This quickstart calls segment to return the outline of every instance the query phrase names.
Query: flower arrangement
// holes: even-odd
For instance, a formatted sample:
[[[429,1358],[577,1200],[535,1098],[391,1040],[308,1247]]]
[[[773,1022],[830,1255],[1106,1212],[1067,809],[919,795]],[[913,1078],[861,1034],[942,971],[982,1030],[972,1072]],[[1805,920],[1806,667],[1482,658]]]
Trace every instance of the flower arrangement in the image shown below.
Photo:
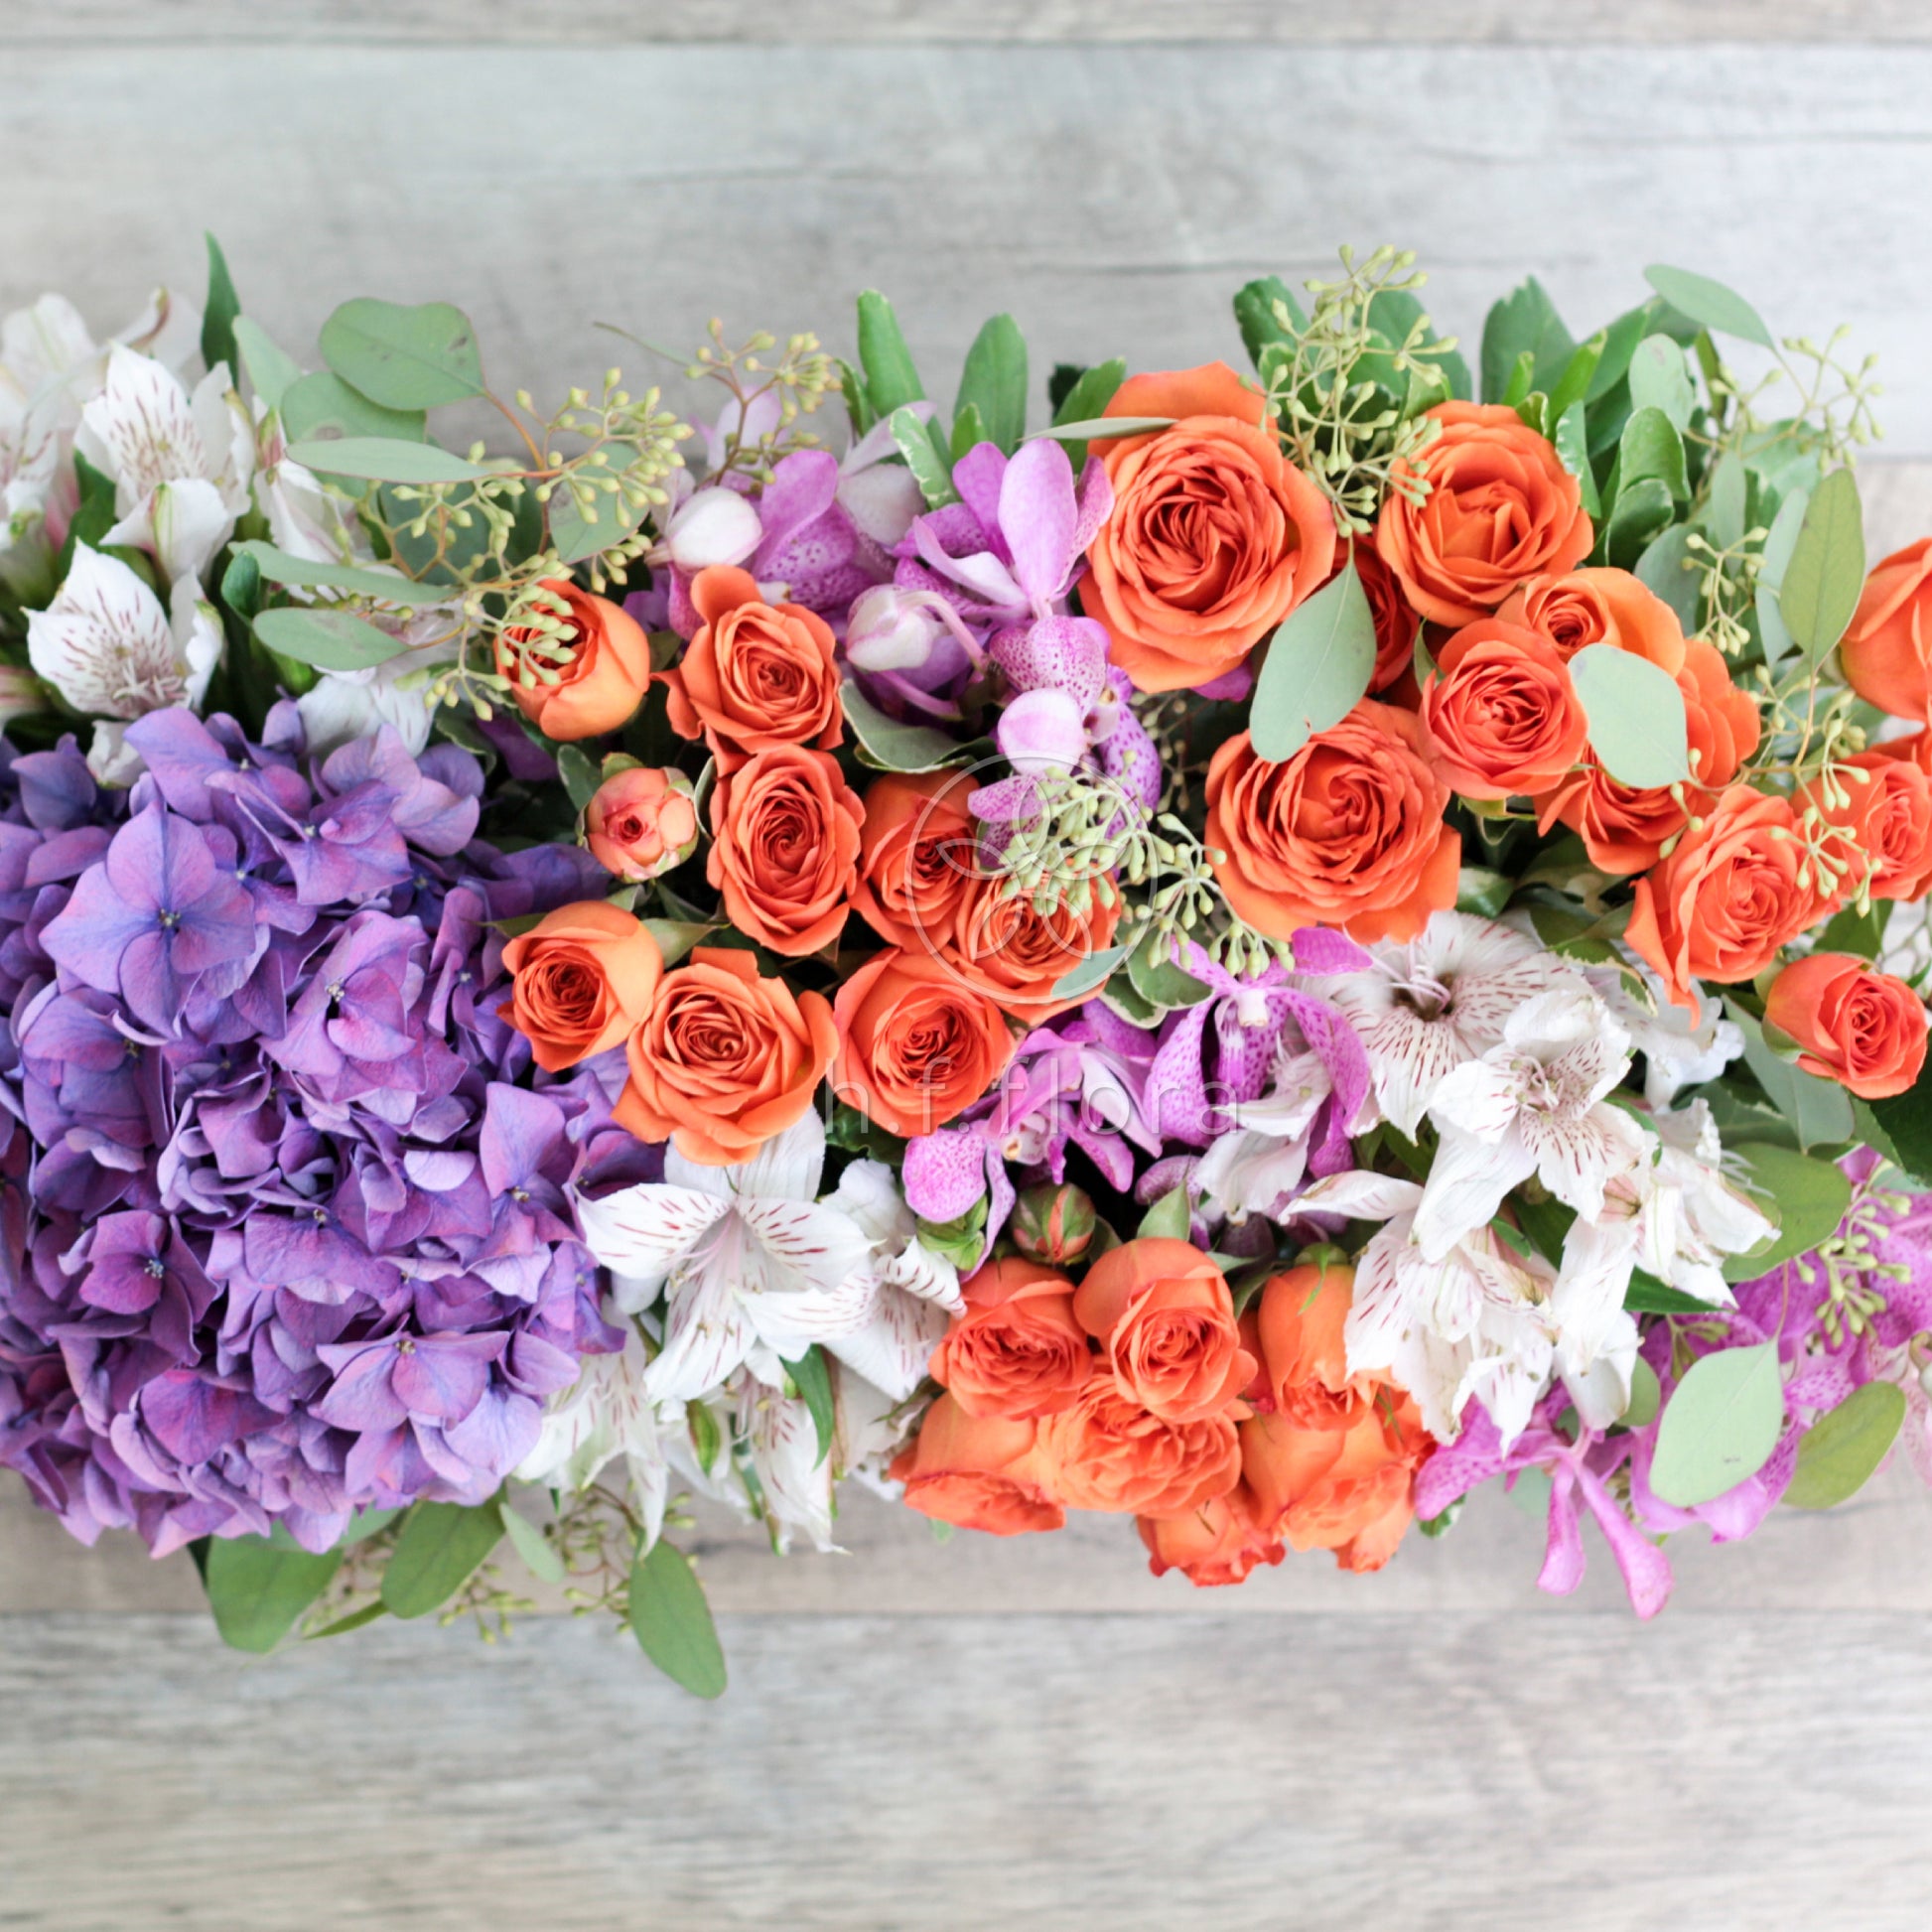
[[[55,296],[0,323],[0,1458],[81,1540],[113,1527],[196,1556],[222,1635],[245,1649],[432,1612],[499,1627],[534,1582],[626,1619],[648,1657],[699,1693],[723,1689],[724,1658],[678,1531],[696,1494],[826,1550],[848,1475],[946,1525],[1001,1535],[1053,1531],[1071,1508],[1134,1517],[1153,1570],[1220,1586],[1313,1549],[1374,1572],[1490,1477],[1548,1494],[1547,1589],[1575,1587],[1591,1516],[1643,1616],[1664,1606],[1676,1530],[1746,1536],[1773,1507],[1843,1501],[1899,1448],[1932,1479],[1932,1089],[1925,1081],[1932,823],[1932,538],[1867,567],[1853,457],[1872,434],[1870,369],[1770,330],[1738,295],[1685,270],[1652,268],[1646,299],[1580,344],[1533,280],[1490,311],[1475,372],[1423,312],[1412,260],[1385,248],[1299,296],[1270,278],[1234,298],[1251,371],[1057,365],[1037,423],[1026,344],[1008,316],[985,325],[942,417],[883,297],[860,298],[855,360],[719,329],[682,372],[718,401],[692,425],[613,371],[554,410],[494,391],[461,311],[356,299],[334,312],[307,372],[252,323],[213,244],[203,312],[165,294],[105,345]],[[506,454],[433,439],[432,411],[500,416]]]

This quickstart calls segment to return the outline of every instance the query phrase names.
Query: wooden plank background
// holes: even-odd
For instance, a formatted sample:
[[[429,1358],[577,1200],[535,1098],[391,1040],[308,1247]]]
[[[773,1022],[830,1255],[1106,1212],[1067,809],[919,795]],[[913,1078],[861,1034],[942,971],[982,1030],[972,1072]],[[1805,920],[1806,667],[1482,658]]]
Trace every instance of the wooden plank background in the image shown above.
[[[858,1495],[841,1526],[849,1557],[778,1562],[714,1517],[698,1539],[737,1680],[721,1710],[682,1701],[605,1632],[540,1617],[491,1654],[462,1630],[394,1629],[261,1663],[225,1655],[197,1616],[193,1575],[125,1542],[84,1555],[0,1476],[0,1924],[53,1930],[424,1928],[1140,1926],[1726,1927],[1919,1931],[1932,1904],[1932,1500],[1897,1470],[1843,1513],[1781,1516],[1741,1549],[1684,1548],[1678,1598],[1657,1626],[1631,1622],[1599,1544],[1576,1599],[1534,1592],[1541,1527],[1498,1496],[1371,1581],[1295,1560],[1237,1593],[1149,1579],[1127,1526],[1085,1519],[1058,1539],[933,1541],[920,1521]],[[1488,298],[1533,269],[1581,329],[1637,298],[1645,261],[1674,260],[1731,280],[1782,330],[1822,334],[1841,318],[1886,361],[1890,440],[1863,483],[1880,543],[1932,529],[1931,252],[1932,12],[1917,1],[1524,0],[1291,2],[720,0],[694,6],[365,0],[284,8],[215,0],[0,0],[0,304],[62,287],[110,327],[155,278],[199,285],[201,228],[218,229],[252,314],[304,353],[330,304],[355,292],[464,302],[502,385],[555,389],[614,359],[598,319],[683,345],[710,315],[847,342],[853,290],[889,289],[936,389],[989,309],[1012,308],[1039,361],[1120,351],[1144,366],[1239,355],[1225,298],[1252,273],[1318,273],[1340,239],[1423,247],[1439,319],[1473,336]],[[1130,42],[1251,40],[1273,45],[934,46],[1010,36]],[[811,45],[648,45],[752,35]]]

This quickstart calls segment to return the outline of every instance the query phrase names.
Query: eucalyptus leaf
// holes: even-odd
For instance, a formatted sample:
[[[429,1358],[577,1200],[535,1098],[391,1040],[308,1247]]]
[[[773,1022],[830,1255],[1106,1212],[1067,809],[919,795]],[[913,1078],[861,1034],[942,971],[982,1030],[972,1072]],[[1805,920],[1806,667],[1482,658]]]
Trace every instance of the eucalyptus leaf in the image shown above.
[[[423,595],[419,587],[399,573],[314,561],[292,555],[263,540],[251,539],[234,543],[234,552],[253,561],[266,581],[286,586],[335,589],[381,601],[402,608],[417,608],[434,599]]]
[[[1659,1498],[1679,1508],[1694,1508],[1728,1492],[1757,1472],[1775,1449],[1784,1426],[1785,1408],[1776,1344],[1768,1342],[1745,1347],[1720,1349],[1695,1361],[1672,1392],[1659,1425],[1649,1484]]]
[[[288,457],[305,467],[341,477],[395,483],[421,485],[476,481],[492,473],[433,444],[408,441],[399,438],[358,436],[330,440],[308,440],[291,443]]]
[[[407,306],[358,297],[339,306],[323,326],[319,343],[327,365],[352,387],[384,408],[414,411],[463,401],[485,393],[476,333],[467,315],[452,305],[437,303]]]
[[[333,373],[325,370],[306,375],[298,374],[282,389],[277,405],[284,437],[289,445],[312,445],[328,439],[367,438],[419,442],[425,438],[426,426],[423,413],[388,410],[370,401]],[[335,475],[328,460],[320,457],[311,467]]]
[[[1725,451],[1713,466],[1706,481],[1707,505],[1704,520],[1707,533],[1714,546],[1721,550],[1734,549],[1744,537],[1749,480],[1744,465],[1733,452]]]
[[[925,394],[891,303],[880,292],[867,290],[858,297],[858,340],[861,366],[865,374],[868,400],[876,420],[888,419],[905,404],[924,399]]]
[[[539,1581],[553,1585],[563,1585],[567,1574],[562,1556],[539,1527],[515,1510],[506,1498],[497,1504],[502,1526],[525,1568]]]
[[[1664,483],[1673,501],[1683,502],[1689,495],[1684,444],[1678,430],[1661,408],[1649,405],[1635,408],[1619,440],[1620,488],[1626,490],[1645,480],[1653,478]]]
[[[458,1591],[502,1539],[504,1528],[497,1501],[475,1506],[423,1501],[412,1506],[384,1570],[380,1589],[381,1599],[393,1615],[406,1619],[425,1615],[441,1606]]]
[[[1068,443],[1120,439],[1149,433],[1172,427],[1176,418],[1145,417],[1100,417],[1058,422],[1034,434],[1037,437],[1049,438]]]
[[[1128,950],[1125,946],[1115,945],[1093,953],[1054,982],[1053,995],[1056,999],[1076,999],[1097,992],[1127,958]]]
[[[1690,779],[1687,719],[1683,695],[1674,678],[1651,661],[1608,644],[1592,644],[1578,652],[1569,665],[1573,686],[1588,720],[1590,747],[1606,772],[1620,783],[1641,788],[1664,786]]]
[[[1694,1296],[1669,1286],[1640,1268],[1633,1268],[1624,1296],[1623,1308],[1631,1313],[1690,1314],[1710,1311],[1710,1305]]]
[[[1697,631],[1701,601],[1699,574],[1690,567],[1692,529],[1686,525],[1672,525],[1653,540],[1638,559],[1634,575],[1674,610],[1687,636]]]
[[[936,450],[926,427],[908,407],[902,406],[890,417],[893,440],[912,473],[928,508],[937,508],[958,499],[952,485],[949,469]]]
[[[708,1601],[686,1556],[661,1539],[633,1563],[628,1585],[628,1621],[641,1650],[655,1666],[685,1690],[706,1700],[721,1697],[727,1687],[726,1664]]]
[[[1186,1187],[1180,1186],[1172,1189],[1162,1195],[1145,1211],[1136,1233],[1136,1239],[1163,1238],[1184,1241],[1190,1238],[1191,1216]]]
[[[1683,348],[1666,335],[1645,336],[1633,351],[1627,373],[1633,410],[1639,413],[1647,407],[1656,407],[1680,433],[1688,426],[1695,404],[1695,388]]]
[[[367,669],[388,661],[406,648],[403,640],[345,611],[303,606],[286,606],[259,612],[252,621],[255,634],[270,650],[320,670],[348,671]]]
[[[1058,431],[1100,418],[1126,378],[1125,359],[1116,357],[1084,369],[1062,398],[1053,413],[1052,428]],[[1086,438],[1061,436],[1071,464],[1077,473],[1084,463],[1086,455]]]
[[[630,502],[621,492],[596,491],[587,504],[580,503],[575,492],[561,485],[553,490],[547,505],[550,538],[564,564],[576,564],[625,541],[636,532],[649,506]]]
[[[1755,590],[1753,607],[1758,621],[1759,637],[1766,668],[1775,674],[1780,664],[1796,650],[1796,644],[1785,625],[1774,589],[1760,581]]]
[[[1824,478],[1810,497],[1796,541],[1778,588],[1779,609],[1789,634],[1815,664],[1837,644],[1855,613],[1864,582],[1865,550],[1859,490],[1851,469],[1841,469]]]
[[[1341,722],[1366,693],[1374,668],[1377,642],[1373,614],[1352,559],[1339,574],[1295,610],[1273,635],[1253,696],[1249,721],[1254,751],[1263,759],[1277,763],[1295,756],[1313,736]]]
[[[845,721],[852,727],[861,759],[877,769],[912,773],[934,770],[961,760],[966,748],[933,726],[897,722],[876,707],[855,682],[847,681],[840,689]]]
[[[287,1635],[303,1612],[325,1592],[343,1559],[340,1549],[318,1555],[299,1547],[279,1523],[269,1535],[210,1539],[202,1578],[219,1635],[230,1647],[258,1654],[270,1651]]]
[[[1797,487],[1785,493],[1766,532],[1761,551],[1759,583],[1774,590],[1780,588],[1801,532],[1810,500],[1810,490]]]
[[[1633,1431],[1645,1428],[1654,1420],[1661,1403],[1661,1390],[1656,1372],[1642,1356],[1637,1356],[1632,1365],[1630,1400],[1620,1420],[1624,1427]]]
[[[1867,1102],[1871,1113],[1889,1141],[1899,1164],[1908,1174],[1923,1179],[1932,1179],[1932,1074],[1922,1071],[1915,1085],[1903,1094]]]
[[[1837,1145],[1851,1139],[1855,1125],[1850,1096],[1839,1083],[1811,1075],[1775,1053],[1765,1042],[1759,1020],[1735,1000],[1725,997],[1725,1011],[1743,1035],[1745,1064],[1791,1128],[1800,1148]]]
[[[1028,353],[1024,336],[1010,313],[992,317],[979,332],[965,358],[954,415],[974,407],[985,426],[985,436],[1010,455],[1025,434],[1028,382]]]
[[[1725,1271],[1728,1280],[1751,1280],[1819,1247],[1836,1233],[1852,1201],[1852,1184],[1835,1163],[1766,1143],[1730,1149],[1750,1171],[1750,1188],[1760,1206],[1778,1223],[1778,1231],[1768,1248],[1727,1260]]]
[[[1721,283],[1701,275],[1665,265],[1652,265],[1644,271],[1647,282],[1680,314],[1710,330],[1748,341],[1768,349],[1776,346],[1768,330],[1751,305]]]
[[[1858,1388],[1822,1417],[1800,1439],[1793,1474],[1781,1500],[1789,1506],[1811,1510],[1831,1508],[1855,1495],[1875,1472],[1896,1440],[1906,1414],[1906,1397],[1896,1384],[1874,1381]]]
[[[1164,1012],[1198,1005],[1210,996],[1210,988],[1177,965],[1168,955],[1172,942],[1157,932],[1152,932],[1129,953],[1126,974],[1134,989],[1155,1011]]]
[[[303,375],[299,365],[281,349],[253,320],[244,316],[236,316],[233,326],[234,343],[241,368],[263,407],[271,411],[278,411],[284,392]]]
[[[824,1463],[834,1445],[837,1425],[835,1397],[824,1351],[815,1342],[797,1360],[785,1360],[783,1365],[800,1398],[805,1402],[815,1430],[817,1448],[815,1465]]]

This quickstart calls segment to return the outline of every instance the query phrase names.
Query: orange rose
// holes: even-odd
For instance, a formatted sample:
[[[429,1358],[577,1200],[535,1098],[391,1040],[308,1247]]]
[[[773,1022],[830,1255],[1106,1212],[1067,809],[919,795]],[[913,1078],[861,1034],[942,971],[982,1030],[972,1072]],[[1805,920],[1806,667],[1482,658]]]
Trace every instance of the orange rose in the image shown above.
[[[1670,855],[1637,883],[1626,934],[1627,943],[1660,974],[1674,1003],[1696,1011],[1695,978],[1733,984],[1751,979],[1830,905],[1838,887],[1807,852],[1799,824],[1788,800],[1735,784],[1724,791],[1706,817],[1684,833]]]
[[[999,1536],[1063,1528],[1064,1512],[1039,1481],[1040,1460],[1035,1446],[1035,1424],[993,1419],[972,1419],[949,1394],[940,1396],[926,1412],[917,1438],[895,1457],[889,1473],[904,1484],[904,1503],[936,1520]]]
[[[886,941],[905,951],[933,951],[953,939],[958,908],[979,871],[975,826],[963,802],[974,781],[957,772],[939,771],[920,774],[886,774],[873,782],[866,793],[864,831],[858,881],[851,896],[854,907]]]
[[[826,753],[784,747],[755,755],[718,776],[710,801],[713,841],[707,860],[707,881],[720,893],[731,924],[772,951],[802,957],[834,942],[844,927],[857,873],[864,805],[843,779],[836,759]]]
[[[1339,1568],[1369,1572],[1385,1565],[1411,1520],[1414,1471],[1432,1445],[1409,1398],[1387,1391],[1346,1430],[1300,1428],[1285,1415],[1257,1414],[1240,1426],[1244,1479],[1255,1496],[1257,1519],[1300,1553],[1318,1548],[1334,1551]]]
[[[1212,866],[1225,897],[1240,917],[1270,937],[1287,938],[1302,926],[1322,924],[1345,929],[1358,940],[1409,939],[1420,933],[1432,912],[1455,903],[1460,860],[1460,836],[1443,820],[1451,792],[1425,756],[1428,741],[1419,720],[1405,712],[1365,699],[1341,722],[1278,764],[1261,760],[1245,733],[1221,746],[1211,760],[1206,786],[1206,846],[1226,855]]]
[[[597,861],[615,876],[635,882],[649,881],[683,861],[695,844],[698,828],[691,781],[678,771],[634,765],[603,781],[585,809],[585,843]]]
[[[1565,469],[1552,443],[1526,426],[1511,408],[1452,400],[1427,412],[1443,428],[1413,462],[1398,459],[1376,528],[1376,547],[1402,585],[1411,607],[1431,621],[1458,627],[1490,614],[1525,580],[1578,566],[1593,547],[1592,525],[1582,507],[1580,482]],[[1401,485],[1412,477],[1429,486],[1419,503]]]
[[[1575,695],[1563,657],[1548,640],[1520,626],[1489,618],[1462,627],[1443,648],[1436,671],[1423,684],[1420,713],[1438,769],[1456,792],[1468,798],[1494,800],[1543,791],[1567,775],[1583,754],[1589,734],[1587,716]]]
[[[1915,1085],[1926,1058],[1928,1022],[1925,1004],[1904,980],[1871,970],[1858,957],[1837,953],[1815,953],[1784,967],[1773,983],[1765,1004],[1765,1022],[1789,1035],[1802,1048],[1797,1063],[1804,1071],[1839,1082],[1860,1098],[1873,1100],[1902,1094]]]
[[[1233,1488],[1241,1475],[1241,1449],[1234,1420],[1226,1414],[1187,1423],[1167,1423],[1121,1392],[1112,1376],[1095,1375],[1085,1384],[1072,1408],[1038,1422],[1038,1448],[1047,1488],[1068,1507],[1160,1518],[1186,1515]]]
[[[1002,874],[984,873],[970,880],[957,909],[952,940],[937,947],[938,953],[966,982],[996,1002],[1003,1012],[1027,1026],[1037,1026],[1090,996],[1061,997],[1053,991],[1059,980],[1111,944],[1122,910],[1122,898],[1109,880],[1095,880],[1086,911],[1076,911],[1064,898],[1049,912],[1041,913],[1025,892],[1007,892]]]
[[[1371,1379],[1348,1375],[1343,1328],[1352,1304],[1353,1270],[1347,1266],[1306,1264],[1269,1279],[1255,1305],[1264,1380],[1262,1403],[1297,1429],[1333,1431],[1351,1429],[1373,1406],[1375,1385]]]
[[[990,998],[963,984],[947,966],[931,958],[892,950],[876,956],[848,978],[836,997],[837,1053],[832,1069],[834,1091],[890,1133],[908,1138],[933,1132],[983,1095],[1011,1059],[1015,1041],[1002,1013]]]
[[[1241,1346],[1231,1296],[1218,1266],[1187,1241],[1152,1237],[1130,1240],[1095,1261],[1073,1299],[1073,1314],[1101,1345],[1120,1393],[1166,1423],[1193,1423],[1224,1414],[1255,1373],[1255,1360]]]
[[[1414,668],[1415,646],[1422,620],[1409,605],[1399,582],[1368,539],[1351,540],[1349,554],[1365,592],[1375,626],[1377,642],[1376,658],[1369,688],[1371,692],[1381,692],[1400,683],[1404,675]]]
[[[1837,762],[1830,794],[1819,783],[1802,788],[1799,807],[1814,806],[1824,820],[1843,829],[1859,855],[1847,884],[1856,889],[1869,868],[1869,894],[1876,898],[1918,901],[1932,889],[1932,778],[1916,759],[1917,742],[1894,741]]]
[[[659,947],[637,918],[600,899],[570,904],[548,913],[531,929],[505,942],[502,964],[512,976],[511,999],[498,1009],[499,1016],[530,1039],[537,1065],[554,1073],[619,1044],[649,1010],[659,987],[662,962]]]
[[[691,601],[703,621],[674,670],[662,674],[668,690],[670,724],[684,738],[706,737],[724,771],[748,756],[784,747],[810,745],[828,751],[842,742],[842,712],[832,630],[818,615],[793,604],[766,605],[750,573],[734,567],[715,565],[698,573],[690,588]]]
[[[1068,1408],[1094,1369],[1094,1358],[1085,1331],[1073,1313],[1072,1282],[1054,1270],[1020,1259],[1005,1259],[984,1266],[961,1287],[967,1311],[955,1319],[931,1358],[930,1372],[968,1416],[1031,1420]]]
[[[565,578],[542,582],[553,601],[552,616],[561,627],[554,632],[541,632],[534,626],[514,626],[498,633],[494,651],[496,671],[510,680],[511,693],[526,718],[553,741],[570,742],[614,731],[625,724],[638,707],[650,679],[650,644],[641,626],[617,604],[584,591]]]
[[[1884,558],[1868,575],[1861,599],[1838,649],[1846,678],[1859,695],[1891,716],[1932,721],[1932,538],[1923,538]]]
[[[1213,1498],[1187,1515],[1164,1518],[1140,1518],[1137,1525],[1150,1557],[1150,1570],[1158,1578],[1176,1568],[1197,1587],[1233,1586],[1244,1582],[1257,1564],[1279,1565],[1286,1555],[1280,1540],[1264,1536],[1255,1517],[1252,1494],[1241,1484],[1223,1496]]]
[[[1316,486],[1284,459],[1273,425],[1264,425],[1265,399],[1221,362],[1194,369],[1137,376],[1124,383],[1104,412],[1110,417],[1159,416],[1178,419],[1160,432],[1093,442],[1114,485],[1115,508],[1091,541],[1079,589],[1081,609],[1104,624],[1112,637],[1112,658],[1143,692],[1199,687],[1238,667],[1254,645],[1330,575],[1335,544],[1332,510]]]
[[[1554,645],[1566,662],[1580,650],[1601,642],[1643,657],[1675,676],[1683,666],[1687,645],[1676,610],[1631,573],[1619,569],[1594,567],[1538,577],[1518,588],[1497,613],[1506,621],[1536,631]]]
[[[760,979],[753,954],[730,948],[697,948],[688,963],[666,974],[649,1012],[626,1040],[629,1082],[614,1113],[619,1123],[646,1142],[673,1138],[684,1158],[713,1167],[741,1163],[768,1139],[797,1122],[810,1106],[836,1045],[832,1009],[818,993],[793,994],[780,979]]]
[[[1685,789],[1682,803],[1669,787],[1632,787],[1613,780],[1588,754],[1584,766],[1538,799],[1539,829],[1546,833],[1560,820],[1581,834],[1590,863],[1608,874],[1625,875],[1645,871],[1656,863],[1662,847],[1689,823],[1690,810],[1705,812],[1757,749],[1762,729],[1757,704],[1750,694],[1733,683],[1722,653],[1703,639],[1689,639],[1684,646],[1684,661],[1675,678],[1684,697],[1692,767],[1702,783]]]

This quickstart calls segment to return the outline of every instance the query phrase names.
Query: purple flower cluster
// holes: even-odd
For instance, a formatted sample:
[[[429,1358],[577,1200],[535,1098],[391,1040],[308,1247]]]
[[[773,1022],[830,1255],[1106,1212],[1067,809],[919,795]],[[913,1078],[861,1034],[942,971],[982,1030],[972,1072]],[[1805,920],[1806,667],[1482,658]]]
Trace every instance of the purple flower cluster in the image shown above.
[[[134,1526],[160,1555],[200,1536],[262,1533],[279,1521],[306,1547],[329,1548],[357,1507],[485,1498],[535,1442],[544,1397],[574,1381],[583,1355],[620,1345],[599,1314],[596,1267],[576,1237],[565,1188],[632,1143],[608,1125],[610,1094],[599,1067],[533,1092],[527,1044],[497,1018],[501,922],[601,893],[607,881],[585,854],[547,846],[507,855],[475,840],[483,773],[468,753],[443,745],[414,759],[389,729],[308,767],[293,706],[281,705],[256,746],[229,719],[157,712],[128,728],[148,770],[128,792],[99,791],[73,744],[20,758],[0,747],[0,1453],[83,1541],[105,1526]]]

